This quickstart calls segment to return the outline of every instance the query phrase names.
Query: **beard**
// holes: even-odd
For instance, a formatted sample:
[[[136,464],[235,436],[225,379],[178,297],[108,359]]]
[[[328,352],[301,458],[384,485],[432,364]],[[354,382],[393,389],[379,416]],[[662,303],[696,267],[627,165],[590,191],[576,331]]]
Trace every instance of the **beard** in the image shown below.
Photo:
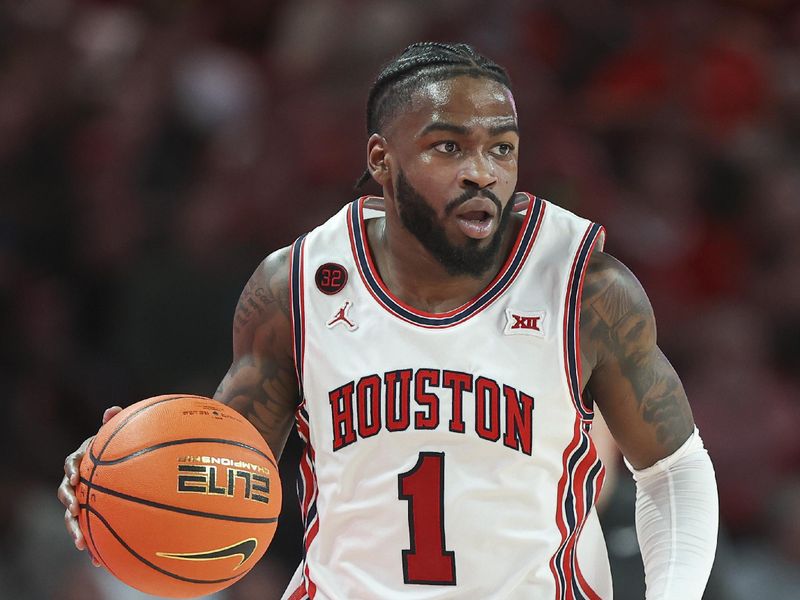
[[[473,277],[480,277],[495,264],[504,235],[508,229],[513,203],[510,199],[503,209],[500,201],[494,193],[486,189],[470,188],[463,194],[447,203],[445,210],[446,217],[469,199],[479,196],[486,197],[494,203],[500,216],[497,230],[487,245],[481,247],[482,240],[469,238],[461,245],[454,244],[449,241],[444,227],[438,218],[430,203],[411,185],[400,170],[398,175],[395,193],[401,221],[405,227],[433,256],[445,269],[451,275],[467,275]]]

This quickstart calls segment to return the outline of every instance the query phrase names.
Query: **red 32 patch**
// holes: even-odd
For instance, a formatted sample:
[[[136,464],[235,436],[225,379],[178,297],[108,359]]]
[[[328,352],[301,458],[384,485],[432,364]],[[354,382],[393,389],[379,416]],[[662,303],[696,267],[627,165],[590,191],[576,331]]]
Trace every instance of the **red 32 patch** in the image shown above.
[[[329,295],[333,295],[341,291],[346,285],[348,278],[347,270],[341,265],[336,263],[325,263],[318,268],[315,275],[315,281],[317,288],[325,294]]]

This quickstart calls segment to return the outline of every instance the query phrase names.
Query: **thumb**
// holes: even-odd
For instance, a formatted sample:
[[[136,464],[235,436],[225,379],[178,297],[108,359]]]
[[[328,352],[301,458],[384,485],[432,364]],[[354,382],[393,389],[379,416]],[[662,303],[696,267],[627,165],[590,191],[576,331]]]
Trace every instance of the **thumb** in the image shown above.
[[[105,424],[117,414],[122,411],[122,407],[118,406],[115,406],[108,408],[104,411],[102,419],[102,423]]]

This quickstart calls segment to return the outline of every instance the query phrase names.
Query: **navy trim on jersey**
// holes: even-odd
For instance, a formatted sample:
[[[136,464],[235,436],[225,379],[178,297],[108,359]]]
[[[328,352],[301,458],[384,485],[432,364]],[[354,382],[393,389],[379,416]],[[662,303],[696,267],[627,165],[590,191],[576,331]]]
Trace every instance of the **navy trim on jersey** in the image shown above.
[[[576,453],[570,459],[568,463],[569,479],[567,487],[567,492],[565,500],[566,517],[566,521],[569,531],[573,531],[576,526],[578,517],[575,505],[575,497],[573,492],[574,486],[574,481],[573,477],[578,465],[588,452],[589,448],[589,441],[587,435],[581,435],[581,440],[580,445]]]
[[[591,510],[594,505],[595,491],[595,485],[603,470],[603,466],[601,461],[597,459],[588,472],[587,479],[585,483],[583,517],[579,530],[574,535],[579,536]],[[589,595],[586,590],[582,587],[578,578],[579,569],[578,560],[578,540],[571,548],[570,556],[572,584],[576,599],[583,597],[583,593]],[[590,587],[588,591],[596,596],[596,594]]]
[[[292,593],[291,598],[309,598],[307,589],[315,587],[309,576],[306,561],[308,548],[313,540],[312,527],[317,514],[316,503],[317,487],[313,448],[310,441],[309,416],[305,406],[303,386],[304,333],[303,262],[303,253],[306,234],[302,234],[292,245],[290,257],[290,296],[294,360],[298,384],[300,403],[295,413],[298,433],[305,445],[299,466],[299,476],[297,480],[297,489],[304,529],[302,580],[300,586]]]
[[[294,360],[298,383],[299,398],[303,399],[303,359],[304,337],[303,319],[302,252],[306,234],[302,234],[292,245],[290,260],[290,283]]]
[[[551,567],[556,578],[556,600],[565,600],[571,596],[575,600],[599,600],[599,596],[581,574],[578,562],[577,549],[579,538],[601,487],[604,474],[604,469],[587,432],[576,422],[575,436],[565,451],[565,474],[564,488],[560,486],[558,511],[563,520],[562,541],[551,560]]]
[[[587,435],[580,435],[577,446],[571,452],[566,465],[568,479],[564,491],[563,503],[559,509],[563,511],[566,534],[563,538],[560,547],[556,550],[554,564],[560,585],[560,591],[557,595],[557,600],[565,600],[567,596],[568,585],[572,590],[576,600],[587,600],[578,591],[574,575],[568,580],[565,570],[567,548],[576,532],[576,528],[578,516],[575,498],[573,491],[575,483],[574,478],[576,474],[577,467],[590,451],[589,441]]]
[[[514,253],[506,263],[501,273],[486,290],[473,300],[455,312],[440,316],[420,313],[402,305],[384,288],[377,275],[372,270],[366,247],[366,234],[363,217],[364,197],[352,202],[349,212],[354,248],[362,276],[368,288],[384,307],[406,321],[429,328],[442,328],[452,326],[466,320],[492,303],[508,286],[515,277],[524,261],[536,236],[544,211],[544,203],[541,198],[527,195],[531,203]]]
[[[579,360],[577,343],[579,338],[578,326],[579,322],[580,296],[583,278],[591,252],[603,230],[601,225],[594,223],[589,228],[588,233],[584,238],[577,254],[568,292],[565,335],[566,345],[566,356],[570,391],[577,410],[584,421],[591,421],[593,417],[593,410],[591,406],[585,406],[581,396]]]
[[[302,403],[296,412],[297,431],[305,445],[299,464],[299,475],[297,483],[297,487],[301,516],[304,530],[302,548],[301,584],[290,598],[306,598],[301,594],[308,594],[308,590],[315,590],[315,585],[311,579],[307,562],[308,550],[315,537],[319,526],[316,502],[318,491],[313,447],[310,440],[309,417],[304,405]]]

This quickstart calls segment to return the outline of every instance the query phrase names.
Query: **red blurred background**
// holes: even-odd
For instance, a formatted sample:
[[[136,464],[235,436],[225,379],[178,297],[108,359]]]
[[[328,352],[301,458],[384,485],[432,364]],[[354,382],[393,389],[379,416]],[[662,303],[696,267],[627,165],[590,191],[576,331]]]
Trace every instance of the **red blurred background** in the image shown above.
[[[800,5],[790,0],[560,1],[414,0],[289,0],[165,1],[12,0],[0,6],[0,383],[5,391],[0,525],[0,598],[95,600],[132,598],[70,547],[55,494],[64,456],[97,428],[103,408],[177,390],[212,395],[230,360],[230,322],[241,287],[263,256],[321,222],[354,196],[352,185],[365,167],[365,106],[367,91],[381,64],[415,40],[466,41],[508,68],[514,82],[522,132],[520,187],[606,225],[609,251],[632,267],[652,298],[659,324],[659,342],[682,376],[718,476],[723,524],[717,561],[705,599],[787,598],[800,596],[800,18]],[[293,436],[282,467],[286,501],[278,537],[263,561],[242,583],[216,597],[228,600],[277,599],[300,555],[300,524],[293,492],[298,442]],[[633,487],[623,472],[602,509],[618,599],[643,598],[642,570],[633,527]]]

